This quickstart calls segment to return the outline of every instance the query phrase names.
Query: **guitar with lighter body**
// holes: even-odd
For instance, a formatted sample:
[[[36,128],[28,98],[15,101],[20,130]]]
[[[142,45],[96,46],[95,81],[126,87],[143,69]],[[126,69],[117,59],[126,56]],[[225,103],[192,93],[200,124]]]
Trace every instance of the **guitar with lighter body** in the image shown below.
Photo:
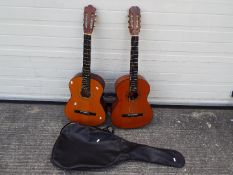
[[[68,119],[73,122],[77,122],[85,125],[96,126],[102,124],[105,120],[105,112],[101,100],[105,84],[103,79],[98,75],[91,73],[90,64],[91,66],[91,35],[93,31],[96,14],[96,9],[91,5],[84,7],[84,21],[83,26],[84,34],[83,57],[83,64],[82,73],[77,74],[75,77],[70,80],[69,85],[71,96],[65,107],[65,113]]]

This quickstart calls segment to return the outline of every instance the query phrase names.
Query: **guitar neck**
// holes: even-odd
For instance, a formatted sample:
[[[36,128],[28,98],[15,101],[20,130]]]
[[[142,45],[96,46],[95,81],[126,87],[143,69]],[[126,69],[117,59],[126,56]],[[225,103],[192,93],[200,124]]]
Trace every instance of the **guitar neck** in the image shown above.
[[[91,62],[91,35],[84,34],[84,38],[83,51],[83,61],[82,78],[82,95],[86,97],[88,97],[90,94],[90,82],[91,68],[90,70]]]
[[[137,36],[132,36],[131,39],[131,47],[130,64],[130,93],[137,93],[137,88],[138,72],[138,43],[139,37]]]

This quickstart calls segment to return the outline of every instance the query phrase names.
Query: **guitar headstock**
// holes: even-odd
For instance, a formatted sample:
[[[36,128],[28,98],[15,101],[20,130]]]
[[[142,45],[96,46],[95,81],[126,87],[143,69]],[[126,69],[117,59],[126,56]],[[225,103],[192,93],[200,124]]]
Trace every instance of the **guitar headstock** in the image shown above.
[[[137,35],[139,34],[141,25],[140,24],[141,22],[140,17],[141,19],[140,8],[137,6],[132,6],[129,10],[129,16],[128,14],[129,19],[128,23],[129,25],[128,27],[131,34],[132,35]]]
[[[84,16],[83,29],[85,34],[91,35],[93,31],[95,19],[96,19],[96,8],[95,8],[91,5],[89,5],[85,7],[84,10]]]

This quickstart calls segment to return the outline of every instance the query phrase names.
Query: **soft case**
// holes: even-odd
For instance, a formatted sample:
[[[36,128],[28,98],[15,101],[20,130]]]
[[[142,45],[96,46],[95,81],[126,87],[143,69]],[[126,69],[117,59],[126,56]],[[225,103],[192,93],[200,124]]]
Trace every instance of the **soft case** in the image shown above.
[[[53,148],[51,160],[54,165],[59,167],[63,169],[72,170],[88,170],[96,168],[101,168],[108,167],[115,164],[128,160],[142,161],[164,165],[169,166],[180,168],[184,166],[185,160],[181,153],[174,150],[156,148],[145,145],[130,142],[117,136],[111,131],[107,128],[102,129],[95,127],[83,126],[76,123],[70,123],[63,127],[57,140]]]

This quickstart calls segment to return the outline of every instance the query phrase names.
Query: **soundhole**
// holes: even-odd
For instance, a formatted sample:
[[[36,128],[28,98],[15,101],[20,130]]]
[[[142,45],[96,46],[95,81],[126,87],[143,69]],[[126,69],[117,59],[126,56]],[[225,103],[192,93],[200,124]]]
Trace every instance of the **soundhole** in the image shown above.
[[[82,89],[81,94],[82,97],[89,98],[91,96],[90,91],[89,91],[86,89]]]
[[[76,113],[77,113],[85,115],[89,115],[96,116],[96,113],[87,111],[75,110],[73,111]]]
[[[143,113],[133,113],[129,114],[122,114],[122,117],[138,117],[143,116]]]
[[[136,92],[131,92],[129,95],[129,99],[131,100],[135,100],[138,96],[138,93]]]

